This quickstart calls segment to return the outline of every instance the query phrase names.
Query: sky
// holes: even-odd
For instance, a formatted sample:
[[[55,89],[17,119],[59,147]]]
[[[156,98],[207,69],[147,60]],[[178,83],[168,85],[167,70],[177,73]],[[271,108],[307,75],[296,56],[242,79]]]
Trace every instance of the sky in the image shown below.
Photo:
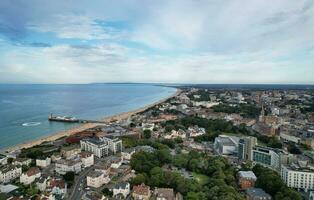
[[[201,83],[286,84],[314,84],[314,0],[157,0],[65,0],[0,0],[0,83],[89,83],[112,82],[186,83]]]

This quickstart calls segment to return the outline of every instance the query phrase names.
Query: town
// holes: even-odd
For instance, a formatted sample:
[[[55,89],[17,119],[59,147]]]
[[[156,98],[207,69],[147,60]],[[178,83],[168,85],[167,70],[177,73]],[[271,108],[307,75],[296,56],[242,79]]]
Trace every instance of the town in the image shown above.
[[[180,87],[177,95],[142,112],[133,115],[124,120],[112,121],[51,142],[44,142],[39,145],[10,152],[4,152],[0,158],[0,199],[16,200],[21,199],[51,200],[60,199],[78,200],[111,199],[158,200],[204,200],[208,199],[219,200],[300,200],[305,199],[314,200],[314,92],[310,90],[266,89],[216,89],[192,87]]]

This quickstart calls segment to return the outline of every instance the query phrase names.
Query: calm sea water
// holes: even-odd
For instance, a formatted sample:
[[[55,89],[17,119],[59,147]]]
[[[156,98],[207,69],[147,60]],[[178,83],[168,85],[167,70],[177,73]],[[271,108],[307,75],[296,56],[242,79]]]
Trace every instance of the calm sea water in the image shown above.
[[[0,149],[43,137],[78,125],[56,122],[49,122],[47,119],[49,114],[73,116],[82,119],[99,119],[119,113],[133,110],[155,102],[161,99],[169,96],[175,93],[175,88],[164,87],[142,84],[89,84],[85,85],[0,85]]]

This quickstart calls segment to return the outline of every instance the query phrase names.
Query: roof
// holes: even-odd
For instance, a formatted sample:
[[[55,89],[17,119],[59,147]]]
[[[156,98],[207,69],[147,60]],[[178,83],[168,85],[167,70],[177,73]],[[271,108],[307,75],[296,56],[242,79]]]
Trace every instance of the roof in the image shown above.
[[[26,173],[27,176],[32,176],[36,174],[40,173],[40,172],[39,168],[35,167],[33,167],[29,169]]]
[[[122,182],[117,184],[113,187],[116,189],[126,189],[130,184],[127,182]]]
[[[82,158],[86,158],[92,156],[93,154],[89,152],[84,151],[84,152],[79,153],[80,157]]]
[[[78,160],[66,160],[62,159],[55,162],[58,164],[67,165],[68,166],[72,166],[80,163],[80,161]]]
[[[89,177],[96,178],[101,176],[104,174],[100,171],[93,171],[89,172],[87,176]]]
[[[18,187],[14,185],[10,184],[6,185],[0,185],[0,192],[3,193],[8,193],[13,191],[14,190],[18,189]]]
[[[141,183],[143,184],[135,186],[133,188],[133,193],[141,195],[149,195],[150,191],[150,187],[145,185],[146,184]]]
[[[4,165],[0,167],[0,171],[3,173],[6,173],[12,170],[15,170],[22,167],[18,166],[19,165]]]
[[[271,196],[265,192],[265,191],[260,188],[250,188],[246,190],[246,194],[251,197],[255,197],[255,198],[257,197],[262,198],[260,197],[267,198],[271,198]]]
[[[49,186],[51,188],[56,187],[61,188],[65,188],[65,182],[64,181],[60,179],[61,180],[53,179],[51,181],[50,179]]]
[[[256,180],[257,178],[253,172],[251,171],[239,171],[238,173],[239,177],[243,178]]]
[[[171,188],[155,188],[154,193],[156,196],[157,197],[162,197],[166,199],[174,199],[175,195],[173,189]]]

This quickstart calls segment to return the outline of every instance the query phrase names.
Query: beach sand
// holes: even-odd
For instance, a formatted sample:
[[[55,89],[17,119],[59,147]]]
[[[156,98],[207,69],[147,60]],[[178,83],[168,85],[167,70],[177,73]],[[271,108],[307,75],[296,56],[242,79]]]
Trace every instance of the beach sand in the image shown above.
[[[19,150],[25,148],[30,148],[34,146],[42,144],[44,142],[51,142],[59,139],[63,137],[67,137],[78,133],[83,131],[104,124],[94,123],[87,123],[71,129],[59,132],[55,134],[45,137],[23,143],[15,146],[9,147],[1,151],[10,152],[11,152]],[[125,112],[115,115],[104,118],[102,121],[106,122],[110,122],[122,120],[126,119],[131,116],[135,114],[140,113],[146,110],[164,102],[171,98],[175,97],[181,93],[181,89],[177,89],[176,93],[159,101],[154,103],[135,110],[127,112]]]

